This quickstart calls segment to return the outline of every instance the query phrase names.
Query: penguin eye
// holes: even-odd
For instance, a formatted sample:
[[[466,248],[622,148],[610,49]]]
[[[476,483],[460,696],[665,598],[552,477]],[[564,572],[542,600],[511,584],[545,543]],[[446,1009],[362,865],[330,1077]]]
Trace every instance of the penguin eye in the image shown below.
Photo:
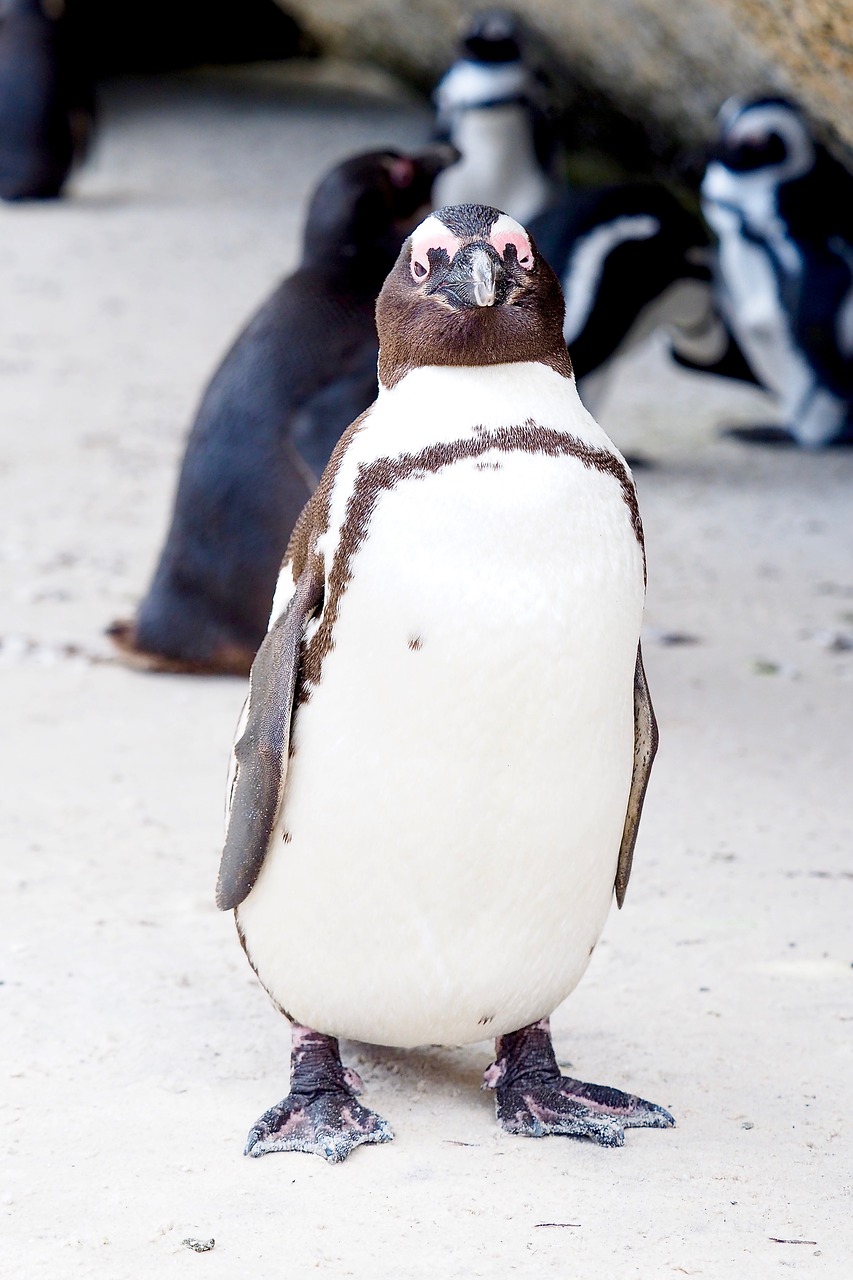
[[[444,251],[450,262],[461,247],[462,241],[455,235],[434,215],[430,215],[416,230],[412,235],[411,248],[410,271],[413,278],[417,283],[423,282],[430,274],[434,263],[430,264],[429,251]]]
[[[392,161],[388,169],[389,176],[392,186],[399,189],[405,189],[411,185],[415,177],[415,163],[411,158],[404,156],[399,156]]]

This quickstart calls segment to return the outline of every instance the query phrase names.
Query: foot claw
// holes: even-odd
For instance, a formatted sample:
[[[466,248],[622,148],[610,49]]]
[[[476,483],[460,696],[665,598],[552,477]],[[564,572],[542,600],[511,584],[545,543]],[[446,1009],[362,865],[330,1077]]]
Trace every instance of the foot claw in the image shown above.
[[[320,1094],[313,1098],[291,1094],[260,1117],[249,1133],[244,1153],[256,1158],[272,1152],[300,1151],[319,1155],[331,1163],[340,1163],[359,1145],[392,1141],[394,1134],[388,1122],[356,1101],[350,1092]]]

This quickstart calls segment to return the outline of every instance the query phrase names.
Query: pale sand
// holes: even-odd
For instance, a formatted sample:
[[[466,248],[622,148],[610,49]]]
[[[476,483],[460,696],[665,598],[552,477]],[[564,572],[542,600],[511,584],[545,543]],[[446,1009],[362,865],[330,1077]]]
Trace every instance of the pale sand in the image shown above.
[[[6,1160],[0,1180],[0,1273],[16,1280],[192,1276],[467,1277],[768,1277],[795,1271],[840,1280],[853,1274],[851,1087],[853,1080],[853,873],[851,827],[853,644],[853,455],[750,451],[716,436],[718,421],[768,416],[762,396],[672,371],[654,347],[624,366],[603,420],[622,447],[652,455],[660,465],[638,476],[651,565],[645,660],[663,734],[624,912],[614,911],[586,979],[554,1021],[559,1056],[581,1077],[633,1089],[673,1110],[677,1130],[632,1132],[617,1152],[567,1140],[521,1141],[496,1131],[492,1096],[477,1091],[491,1046],[410,1052],[347,1045],[373,1104],[397,1129],[393,1145],[359,1151],[341,1168],[302,1154],[243,1160],[241,1148],[251,1122],[286,1091],[288,1032],[246,965],[230,920],[213,907],[226,759],[243,691],[242,681],[152,677],[66,653],[66,643],[106,655],[102,626],[131,610],[147,580],[162,536],[183,437],[203,383],[238,326],[295,260],[304,197],[321,170],[355,148],[423,138],[428,118],[420,109],[303,91],[241,99],[221,77],[128,87],[107,96],[97,152],[62,206],[0,208],[2,435],[3,929],[2,1119]],[[186,1237],[216,1238],[214,1251],[197,1256],[181,1244]],[[663,645],[673,631],[697,638],[695,645]]]

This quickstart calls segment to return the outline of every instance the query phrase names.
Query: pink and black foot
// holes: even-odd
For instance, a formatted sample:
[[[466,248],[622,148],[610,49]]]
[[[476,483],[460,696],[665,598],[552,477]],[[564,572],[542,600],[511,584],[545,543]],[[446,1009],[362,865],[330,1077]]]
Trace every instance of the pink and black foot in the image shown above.
[[[496,1061],[485,1072],[484,1086],[496,1091],[496,1114],[501,1127],[510,1133],[540,1138],[550,1134],[589,1138],[602,1146],[621,1146],[624,1142],[624,1129],[638,1127],[665,1128],[675,1125],[673,1117],[662,1107],[613,1088],[582,1082],[562,1075],[557,1064],[551,1039],[548,1018],[499,1038],[496,1042]]]
[[[256,1157],[272,1152],[301,1151],[320,1155],[332,1164],[343,1161],[355,1147],[368,1143],[383,1143],[393,1140],[393,1131],[384,1119],[361,1105],[356,1099],[363,1086],[356,1072],[342,1065],[337,1040],[294,1023],[292,1035],[290,1094],[263,1114],[250,1131],[244,1154]]]

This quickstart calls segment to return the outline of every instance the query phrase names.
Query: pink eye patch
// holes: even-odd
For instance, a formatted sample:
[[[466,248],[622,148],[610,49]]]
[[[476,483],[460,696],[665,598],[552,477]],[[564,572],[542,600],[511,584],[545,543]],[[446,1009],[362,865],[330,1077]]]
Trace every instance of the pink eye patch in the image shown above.
[[[426,279],[430,271],[428,253],[429,249],[444,250],[451,260],[462,245],[462,240],[451,232],[435,217],[431,215],[415,231],[412,238],[410,268],[413,279],[418,282]]]
[[[463,244],[463,240],[452,232],[434,215],[430,215],[413,233],[411,245],[410,271],[413,279],[419,283],[427,279],[430,273],[429,250],[444,250],[451,261]],[[492,225],[487,241],[503,258],[509,245],[514,248],[519,266],[528,271],[534,267],[534,256],[530,239],[522,226],[506,214],[501,214]]]
[[[521,267],[528,271],[532,269],[534,261],[532,246],[525,230],[518,222],[503,213],[492,226],[489,238],[489,242],[503,258],[507,248],[510,244],[515,248],[518,262]]]

